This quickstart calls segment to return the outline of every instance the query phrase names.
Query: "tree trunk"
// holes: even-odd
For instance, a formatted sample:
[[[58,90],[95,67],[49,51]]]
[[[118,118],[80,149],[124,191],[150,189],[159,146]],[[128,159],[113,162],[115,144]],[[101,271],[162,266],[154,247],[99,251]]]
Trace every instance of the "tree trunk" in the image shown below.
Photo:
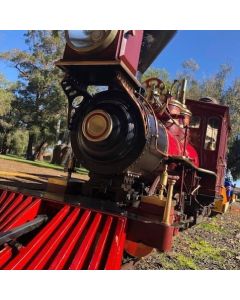
[[[69,146],[67,146],[63,149],[62,154],[61,165],[64,166],[65,166],[70,159],[70,158],[72,151],[71,147]]]
[[[51,162],[53,164],[59,164],[61,163],[62,149],[62,145],[55,145],[54,149],[53,150],[53,154]]]
[[[8,148],[7,143],[7,138],[10,131],[8,129],[7,132],[6,130],[3,138],[1,147],[0,152],[1,154],[6,155],[7,153]]]
[[[34,138],[34,134],[29,133],[29,137],[27,149],[26,155],[26,159],[29,160],[34,160],[33,152],[32,151]]]
[[[44,151],[48,145],[46,141],[43,141],[37,148],[34,154],[34,159],[37,160],[43,161],[43,155]]]

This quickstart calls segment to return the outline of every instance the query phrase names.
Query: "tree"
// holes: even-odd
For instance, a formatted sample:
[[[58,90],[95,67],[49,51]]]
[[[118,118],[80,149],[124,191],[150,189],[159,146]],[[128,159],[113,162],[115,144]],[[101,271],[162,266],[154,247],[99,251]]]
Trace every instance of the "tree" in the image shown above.
[[[227,64],[222,64],[224,65],[220,65],[220,67],[217,73],[206,79],[201,83],[201,95],[204,96],[208,96],[212,97],[216,99],[221,103],[219,104],[227,104],[226,102],[227,100],[225,96],[226,92],[225,86],[226,84],[227,79],[231,72],[232,68],[231,66]]]
[[[234,180],[236,180],[240,178],[240,138],[236,138],[230,145],[229,149],[228,158],[228,169],[230,170]]]
[[[25,41],[28,47],[28,51],[14,50],[0,54],[0,58],[8,62],[19,71],[19,75],[18,86],[15,92],[16,100],[21,118],[21,127],[26,129],[29,135],[26,158],[29,159],[40,158],[43,147],[50,143],[56,142],[56,133],[58,121],[61,119],[64,125],[67,114],[67,100],[62,90],[60,83],[62,76],[61,71],[55,67],[54,62],[60,58],[62,54],[65,42],[61,31],[52,31],[30,30],[25,35]],[[32,152],[33,144],[37,150],[34,155]]]
[[[221,102],[226,105],[229,106],[231,122],[231,138],[230,140],[231,144],[235,142],[238,138],[240,133],[240,117],[239,119],[240,111],[240,77],[233,82],[233,83],[224,93],[223,97],[221,98]],[[240,147],[239,150],[240,152]]]
[[[15,98],[13,93],[13,89],[14,85],[6,80],[3,75],[0,74],[0,153],[6,153],[6,152],[8,148],[7,141],[9,140],[9,136],[14,130],[14,121],[12,118],[13,114],[14,114],[12,105]]]
[[[11,107],[11,103],[14,97],[14,96],[11,90],[11,86],[9,82],[8,83],[2,74],[0,74],[0,117],[4,116],[5,115],[10,112]]]
[[[162,80],[167,86],[168,82],[170,85],[170,82],[169,73],[164,69],[149,67],[142,76],[141,81],[142,82],[150,78],[158,78]]]
[[[187,86],[186,97],[192,99],[198,100],[201,96],[201,87],[197,79],[195,78],[196,74],[200,67],[198,63],[193,59],[188,59],[190,60],[185,60],[182,64],[182,72],[181,72],[175,76],[180,80],[184,78],[187,79]]]

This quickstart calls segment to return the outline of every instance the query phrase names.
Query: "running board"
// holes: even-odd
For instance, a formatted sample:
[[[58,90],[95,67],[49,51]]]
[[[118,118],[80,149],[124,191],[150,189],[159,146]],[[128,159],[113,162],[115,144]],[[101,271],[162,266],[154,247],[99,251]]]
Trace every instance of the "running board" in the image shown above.
[[[43,199],[32,196],[27,196],[17,192],[0,190],[0,233],[12,231],[19,226],[23,225],[30,221],[37,219],[39,215],[47,215],[48,220],[38,228],[6,243],[0,247],[0,269],[9,270],[22,270],[49,269],[53,270],[60,269],[69,269],[76,270],[83,269],[94,270],[98,269],[115,270],[121,268],[123,251],[126,235],[126,218],[121,216],[108,214],[77,206],[52,201],[49,199]]]

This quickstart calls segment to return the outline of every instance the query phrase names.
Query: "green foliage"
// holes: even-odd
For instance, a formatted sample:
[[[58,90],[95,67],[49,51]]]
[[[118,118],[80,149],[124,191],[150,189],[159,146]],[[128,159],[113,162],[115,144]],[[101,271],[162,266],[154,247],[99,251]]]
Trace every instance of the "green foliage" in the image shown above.
[[[200,268],[196,265],[196,264],[192,258],[185,256],[182,254],[177,254],[176,257],[178,263],[180,267],[180,269],[189,269],[196,270]]]
[[[194,242],[190,244],[190,249],[194,251],[194,255],[198,257],[203,259],[206,257],[209,259],[216,260],[214,261],[219,261],[223,260],[223,258],[221,254],[222,250],[222,249],[215,247],[213,247],[210,243],[205,241],[205,240],[199,238],[197,242]]]
[[[57,124],[60,119],[66,120],[67,114],[67,100],[62,90],[60,83],[63,75],[59,69],[55,67],[54,62],[59,59],[62,55],[65,42],[63,36],[63,32],[59,31],[50,31],[32,30],[25,34],[25,41],[28,46],[28,51],[24,51],[16,49],[0,54],[0,58],[8,62],[19,71],[19,79],[15,91],[16,99],[14,104],[19,113],[14,117],[18,127],[25,128],[29,133],[29,143],[35,141],[36,145],[45,142],[52,143],[56,142],[57,138],[56,134]],[[27,148],[31,150],[32,145]]]
[[[223,229],[218,225],[213,222],[208,223],[204,222],[200,224],[199,223],[198,227],[210,232],[215,233],[220,233],[224,232],[224,229]]]
[[[208,96],[212,97],[216,99],[221,103],[219,104],[226,104],[225,97],[226,90],[225,89],[226,81],[231,72],[232,67],[230,65],[224,64],[225,65],[221,65],[217,73],[209,78],[204,80],[201,84],[201,92],[202,96]]]
[[[142,76],[141,81],[142,82],[143,82],[150,78],[158,78],[162,80],[165,84],[167,88],[170,88],[171,84],[170,77],[168,71],[164,69],[149,67]]]
[[[230,169],[234,180],[238,180],[236,179],[240,178],[240,139],[236,138],[230,146],[229,148],[228,159],[228,168]]]
[[[11,88],[12,87],[10,83],[6,81],[6,80],[2,74],[0,74],[0,117],[4,116],[9,113],[11,108],[11,104],[14,98]],[[1,122],[0,125],[1,127]]]
[[[191,59],[186,60],[182,63],[182,67],[186,74],[186,75],[190,76],[191,74],[192,73],[193,73],[199,70],[200,66],[199,65],[195,60],[191,58]]]
[[[8,146],[10,154],[11,153],[20,156],[24,154],[26,150],[28,139],[28,134],[26,130],[17,129],[13,131],[7,136],[7,140],[6,145]]]

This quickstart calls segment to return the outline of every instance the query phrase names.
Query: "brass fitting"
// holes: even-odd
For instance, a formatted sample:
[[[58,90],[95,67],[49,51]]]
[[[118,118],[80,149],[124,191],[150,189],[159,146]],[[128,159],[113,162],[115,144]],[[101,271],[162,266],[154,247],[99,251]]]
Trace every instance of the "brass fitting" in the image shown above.
[[[168,179],[168,190],[166,202],[162,223],[166,224],[167,225],[171,225],[170,220],[170,215],[171,211],[172,203],[173,192],[174,186],[176,182],[179,178],[178,176],[170,176],[172,177]]]
[[[168,166],[166,164],[163,172],[162,172],[160,180],[160,184],[159,197],[160,200],[163,200],[163,193],[165,188],[166,188],[168,180],[168,174],[167,170]]]

